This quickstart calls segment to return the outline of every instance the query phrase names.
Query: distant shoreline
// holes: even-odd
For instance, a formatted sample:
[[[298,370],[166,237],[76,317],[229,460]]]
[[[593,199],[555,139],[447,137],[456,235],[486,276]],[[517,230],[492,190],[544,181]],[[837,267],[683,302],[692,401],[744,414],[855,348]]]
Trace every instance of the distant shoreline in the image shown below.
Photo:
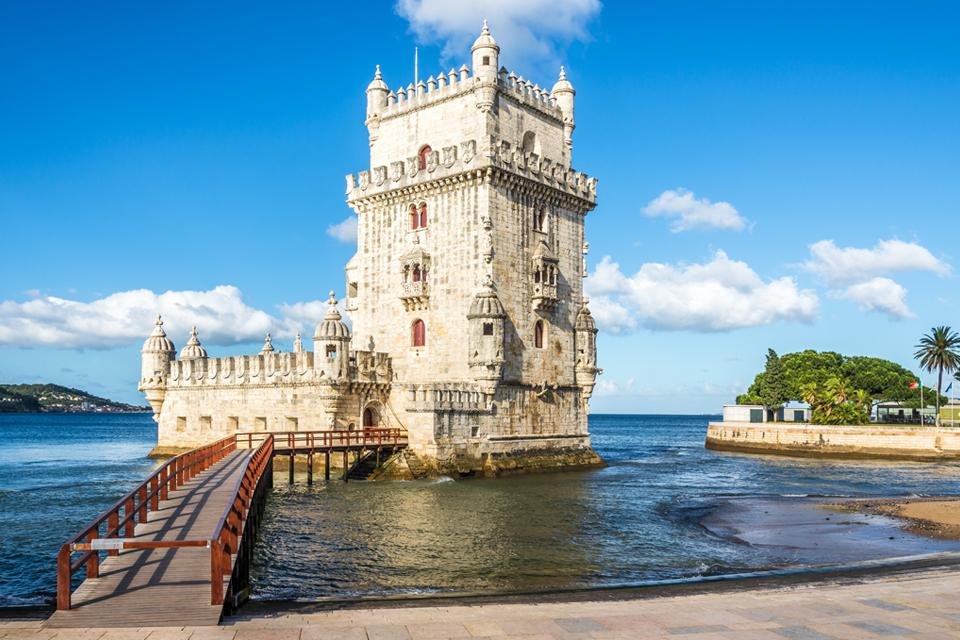
[[[5,415],[27,415],[50,414],[150,414],[152,409],[146,408],[141,410],[132,409],[116,410],[89,410],[83,411],[79,410],[75,411],[71,410],[50,410],[28,411],[0,411],[0,416]]]

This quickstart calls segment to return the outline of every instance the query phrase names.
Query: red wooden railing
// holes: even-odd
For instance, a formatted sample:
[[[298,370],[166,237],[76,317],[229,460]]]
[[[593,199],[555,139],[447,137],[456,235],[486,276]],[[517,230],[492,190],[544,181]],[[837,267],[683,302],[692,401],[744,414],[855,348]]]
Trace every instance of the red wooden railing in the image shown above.
[[[101,514],[60,548],[57,560],[57,609],[64,610],[71,608],[72,576],[82,567],[86,567],[86,578],[99,578],[100,550],[113,557],[123,549],[174,548],[179,547],[211,547],[211,602],[222,605],[224,566],[229,567],[229,555],[225,563],[223,556],[226,551],[235,552],[238,536],[245,535],[244,522],[250,510],[254,494],[261,489],[263,474],[272,456],[273,438],[265,438],[248,462],[245,472],[235,488],[234,497],[217,526],[211,538],[169,541],[133,541],[135,524],[147,522],[149,512],[158,510],[160,500],[166,500],[169,494],[237,449],[237,436],[231,436],[177,456],[160,467],[138,486]],[[77,552],[83,553],[75,562],[71,557]]]
[[[396,447],[407,442],[406,430],[398,428],[367,428],[360,430],[307,431],[285,432],[241,432],[236,434],[238,446],[246,445],[247,449],[257,447],[269,436],[274,436],[276,450],[282,449],[286,455],[300,451],[320,451],[344,448],[367,448],[379,446],[391,446]]]

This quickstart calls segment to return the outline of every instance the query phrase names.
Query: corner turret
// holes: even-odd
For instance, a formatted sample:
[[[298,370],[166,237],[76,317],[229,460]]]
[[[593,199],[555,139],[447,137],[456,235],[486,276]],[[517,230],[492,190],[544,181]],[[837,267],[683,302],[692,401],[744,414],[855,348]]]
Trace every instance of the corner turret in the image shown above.
[[[368,129],[369,135],[369,141],[371,146],[377,138],[377,133],[379,128],[380,116],[387,106],[387,101],[390,90],[382,78],[380,67],[377,64],[374,78],[366,89],[367,101],[366,119],[365,123]]]
[[[334,379],[345,379],[348,375],[349,354],[351,338],[350,331],[336,307],[337,301],[335,294],[332,290],[329,295],[328,309],[322,322],[317,325],[313,338],[315,368],[321,378]]]
[[[562,114],[564,129],[564,141],[568,154],[572,155],[572,134],[575,127],[574,105],[575,91],[571,83],[568,81],[564,67],[561,65],[558,80],[552,88],[551,94]]]
[[[152,332],[143,345],[141,352],[142,366],[139,390],[144,392],[154,412],[154,419],[158,418],[165,395],[166,382],[170,363],[176,356],[176,349],[174,344],[167,336],[163,328],[163,322],[159,314]]]
[[[469,326],[469,368],[474,377],[484,388],[485,393],[492,394],[501,378],[504,362],[504,323],[506,313],[493,284],[492,280],[489,276],[474,297],[468,314]]]
[[[596,335],[598,331],[594,320],[590,312],[585,299],[576,319],[575,326],[575,337],[576,357],[575,370],[576,384],[581,387],[584,402],[588,402],[592,394],[597,375],[603,372],[597,366]]]
[[[474,43],[471,50],[472,54],[472,70],[477,82],[475,92],[477,96],[477,107],[485,113],[490,111],[495,101],[497,86],[497,80],[499,65],[499,46],[491,34],[485,19],[480,35]]]

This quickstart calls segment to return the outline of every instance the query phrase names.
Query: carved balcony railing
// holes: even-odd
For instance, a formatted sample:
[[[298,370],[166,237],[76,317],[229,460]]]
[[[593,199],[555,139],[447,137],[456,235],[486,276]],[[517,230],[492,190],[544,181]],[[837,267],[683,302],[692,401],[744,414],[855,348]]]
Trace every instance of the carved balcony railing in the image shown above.
[[[429,288],[427,282],[421,280],[419,281],[407,281],[403,283],[400,296],[406,310],[416,310],[426,308],[429,297]]]
[[[533,294],[532,298],[533,304],[535,310],[544,310],[553,308],[558,303],[558,288],[556,284],[552,284],[540,282],[534,284]]]

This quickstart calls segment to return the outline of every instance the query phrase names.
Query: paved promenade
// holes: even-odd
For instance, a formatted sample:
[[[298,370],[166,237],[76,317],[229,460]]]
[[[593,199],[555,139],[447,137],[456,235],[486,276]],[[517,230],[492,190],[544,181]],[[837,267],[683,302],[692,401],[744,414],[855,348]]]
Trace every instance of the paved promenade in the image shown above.
[[[310,640],[333,639],[366,640],[435,640],[449,638],[599,639],[610,638],[693,640],[819,640],[863,638],[889,638],[933,639],[960,638],[960,569],[950,568],[885,577],[876,576],[851,585],[811,584],[787,587],[617,601],[520,604],[467,605],[338,610],[307,614],[243,615],[227,619],[225,626],[154,629],[47,629],[42,622],[0,622],[0,639],[124,640]]]

